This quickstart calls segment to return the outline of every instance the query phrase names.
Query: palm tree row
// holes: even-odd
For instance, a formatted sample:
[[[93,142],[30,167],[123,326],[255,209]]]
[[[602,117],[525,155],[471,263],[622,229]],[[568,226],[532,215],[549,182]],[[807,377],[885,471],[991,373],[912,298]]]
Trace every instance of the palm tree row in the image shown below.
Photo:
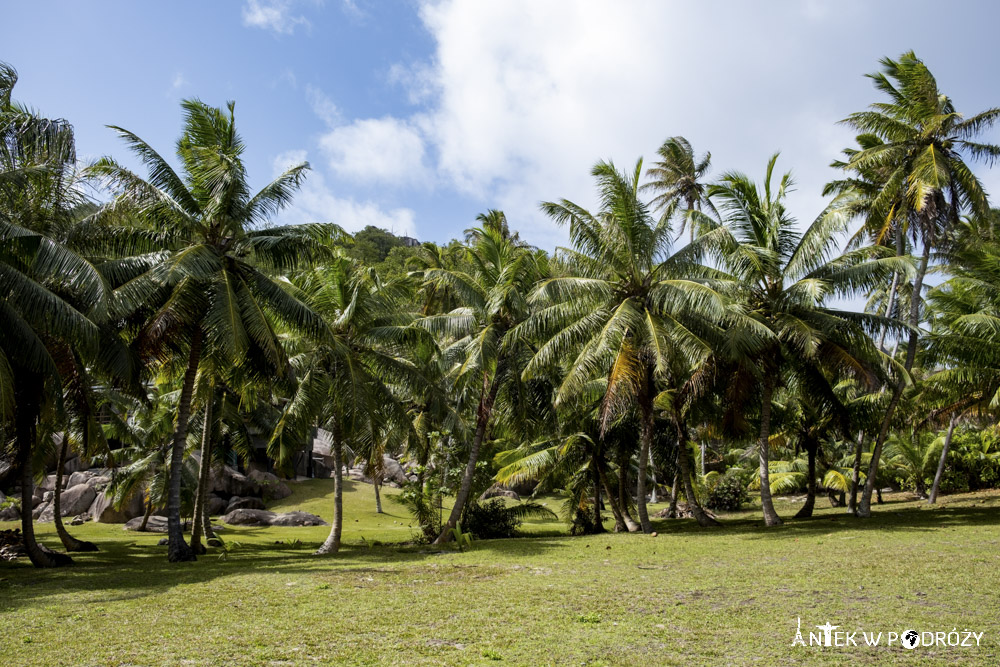
[[[482,214],[463,242],[414,248],[405,275],[384,276],[350,255],[351,237],[334,224],[268,226],[303,182],[309,164],[295,165],[255,194],[249,187],[233,102],[223,109],[186,99],[175,166],[132,131],[112,127],[146,171],[138,174],[109,157],[78,170],[70,125],[40,117],[11,101],[14,70],[0,69],[0,315],[6,333],[0,345],[0,421],[20,476],[23,534],[33,564],[60,565],[69,557],[37,546],[32,531],[33,462],[56,436],[62,458],[70,446],[92,457],[109,452],[108,436],[127,446],[115,453],[124,475],[113,485],[118,503],[142,492],[147,505],[166,504],[170,561],[193,560],[212,531],[205,507],[211,467],[223,440],[247,451],[246,420],[261,422],[276,469],[287,470],[318,427],[330,433],[334,486],[332,530],[318,553],[337,552],[343,527],[342,478],[347,459],[362,459],[377,493],[385,453],[400,453],[416,468],[422,507],[445,492],[455,495],[447,520],[424,529],[447,542],[488,484],[538,483],[538,490],[566,488],[569,518],[588,530],[603,530],[601,505],[609,505],[618,530],[654,530],[648,504],[659,474],[702,527],[718,524],[704,505],[706,440],[725,441],[756,461],[755,481],[766,526],[781,524],[771,494],[804,486],[809,499],[799,516],[811,514],[819,485],[851,494],[850,509],[868,517],[884,448],[891,445],[892,470],[914,469],[921,492],[928,453],[919,432],[949,423],[940,470],[957,422],[987,415],[998,402],[993,345],[998,335],[995,217],[965,158],[994,159],[1000,148],[974,140],[1000,116],[1000,109],[962,118],[920,60],[908,52],[871,77],[888,100],[844,120],[862,134],[835,166],[846,174],[826,187],[833,200],[803,230],[786,207],[793,176],[777,171],[778,154],[768,160],[761,180],[731,170],[709,181],[710,156],[699,157],[684,137],[669,137],[648,171],[640,159],[626,171],[607,160],[594,165],[597,207],[561,200],[541,204],[543,213],[567,229],[569,244],[550,255],[521,241],[500,210]],[[924,297],[924,280],[933,263],[954,276]],[[184,494],[193,498],[191,545],[183,536]],[[804,463],[771,460],[790,446],[807,454]],[[102,429],[94,421],[100,403],[117,416]],[[67,550],[83,548],[59,525]],[[91,200],[83,184],[101,189],[105,201]],[[186,481],[185,462],[196,461],[196,473]],[[928,406],[930,417],[917,421],[912,413]],[[866,298],[863,310],[845,305]]]

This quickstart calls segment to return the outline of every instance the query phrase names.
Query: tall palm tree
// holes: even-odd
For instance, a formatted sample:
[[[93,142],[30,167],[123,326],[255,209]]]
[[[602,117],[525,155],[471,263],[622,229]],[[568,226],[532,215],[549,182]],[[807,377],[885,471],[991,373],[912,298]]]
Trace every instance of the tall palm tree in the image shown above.
[[[940,92],[936,81],[927,66],[911,51],[903,54],[898,60],[881,59],[882,71],[869,75],[878,90],[888,96],[888,101],[872,104],[869,110],[852,114],[844,122],[860,132],[874,135],[879,141],[851,156],[846,168],[862,173],[877,168],[891,168],[881,192],[872,204],[886,210],[889,202],[898,202],[911,224],[911,235],[924,248],[913,280],[908,321],[910,330],[903,367],[907,373],[913,368],[920,332],[922,288],[932,250],[940,245],[947,230],[955,225],[964,209],[981,216],[988,214],[988,202],[983,186],[965,162],[969,158],[991,162],[1000,156],[1000,146],[978,142],[973,139],[1000,119],[1000,108],[993,108],[968,118],[957,112],[951,99]],[[876,439],[866,485],[858,509],[858,516],[868,517],[882,448],[888,435],[894,412],[907,382],[905,373],[897,382]]]
[[[569,268],[570,275],[554,277],[541,283],[530,298],[537,308],[523,327],[527,336],[543,341],[524,373],[529,378],[554,365],[565,364],[567,369],[556,392],[556,406],[574,399],[595,377],[607,378],[600,418],[602,434],[615,419],[629,409],[638,410],[641,434],[637,476],[639,521],[644,533],[653,530],[647,512],[648,469],[658,380],[666,375],[673,356],[679,354],[695,359],[707,357],[711,348],[694,332],[722,314],[723,307],[718,295],[691,278],[700,274],[685,252],[670,254],[672,231],[668,217],[655,222],[646,203],[639,198],[639,180],[643,171],[641,158],[630,172],[621,172],[610,162],[600,162],[593,168],[602,206],[595,214],[568,200],[542,203],[542,210],[561,224],[568,223],[572,248],[560,248],[558,252]]]
[[[72,126],[65,121],[45,119],[10,100],[17,72],[0,62],[0,296],[0,383],[0,421],[11,422],[22,493],[22,536],[30,561],[38,568],[72,563],[70,558],[42,547],[35,540],[31,513],[33,484],[32,459],[44,407],[61,404],[63,380],[57,358],[68,349],[93,359],[100,339],[97,323],[107,318],[107,285],[95,267],[44,232],[66,218],[81,200],[72,178],[76,156]]]
[[[746,311],[747,318],[730,332],[725,348],[718,352],[720,366],[727,365],[732,379],[730,389],[743,387],[741,400],[731,400],[729,409],[742,411],[759,396],[758,450],[762,508],[767,526],[780,525],[770,493],[769,470],[772,400],[784,376],[795,371],[792,362],[830,370],[870,383],[875,369],[885,362],[866,333],[894,324],[883,316],[832,308],[826,303],[830,296],[847,296],[885,280],[894,271],[906,271],[906,264],[881,247],[863,247],[833,258],[839,235],[846,231],[847,217],[835,201],[801,234],[785,206],[785,197],[793,183],[789,172],[773,183],[777,154],[770,157],[762,187],[743,173],[727,172],[709,192],[722,214],[722,225],[702,230],[702,240],[721,269],[712,283]]]
[[[172,561],[192,560],[196,556],[184,540],[180,517],[181,471],[196,377],[204,354],[235,361],[248,356],[273,368],[276,375],[282,375],[288,365],[274,328],[275,319],[308,331],[321,331],[323,322],[307,306],[287,293],[268,275],[272,271],[286,271],[325,252],[324,240],[333,234],[332,225],[262,227],[269,217],[290,202],[309,165],[305,163],[290,168],[254,195],[250,192],[242,159],[244,144],[236,128],[232,101],[224,111],[195,100],[184,100],[184,130],[175,148],[183,170],[179,173],[145,141],[125,129],[113,127],[149,171],[145,180],[111,158],[103,158],[90,168],[90,174],[104,180],[116,197],[86,229],[95,252],[104,252],[108,259],[101,268],[115,286],[115,316],[124,322],[131,344],[146,360],[177,369],[184,375],[170,458],[168,517],[168,558]]]
[[[356,451],[377,452],[380,440],[394,434],[402,439],[409,435],[412,427],[404,401],[427,383],[406,356],[410,347],[425,342],[426,333],[410,325],[413,318],[399,310],[395,285],[383,283],[373,271],[346,257],[340,256],[297,276],[285,288],[298,299],[310,305],[326,322],[320,334],[300,342],[292,357],[292,365],[298,380],[296,389],[284,409],[270,440],[269,453],[280,462],[287,461],[300,450],[308,432],[316,422],[331,433],[334,464],[334,515],[329,536],[316,553],[331,554],[339,551],[343,522],[342,488],[344,447],[349,446]],[[368,455],[376,473],[381,473],[382,457]]]
[[[423,271],[424,280],[440,291],[448,290],[461,305],[453,310],[423,318],[420,323],[446,341],[445,358],[453,367],[453,382],[459,393],[475,404],[475,428],[466,465],[453,507],[435,543],[443,543],[451,539],[452,531],[460,520],[470,496],[474,475],[482,446],[487,436],[496,401],[502,390],[516,392],[526,352],[525,342],[514,334],[515,328],[528,317],[530,310],[526,297],[534,285],[548,274],[547,258],[543,252],[530,249],[508,233],[503,216],[494,212],[483,227],[471,229],[468,235],[472,243],[465,258],[472,270],[429,268]]]
[[[659,193],[649,204],[655,210],[659,210],[667,217],[673,216],[682,204],[686,209],[686,215],[682,217],[678,236],[683,235],[686,224],[690,227],[691,238],[693,241],[696,225],[691,219],[694,212],[701,212],[704,206],[715,212],[707,195],[707,184],[701,181],[709,171],[711,163],[711,153],[705,153],[700,159],[696,156],[689,142],[684,137],[675,136],[666,139],[657,152],[660,158],[647,172],[647,177],[653,179],[641,187]]]

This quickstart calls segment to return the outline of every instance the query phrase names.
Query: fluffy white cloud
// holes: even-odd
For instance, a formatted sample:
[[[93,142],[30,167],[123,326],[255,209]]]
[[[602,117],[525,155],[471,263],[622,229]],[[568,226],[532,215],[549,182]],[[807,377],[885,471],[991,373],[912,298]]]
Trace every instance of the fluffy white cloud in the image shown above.
[[[275,222],[282,224],[298,224],[316,222],[334,222],[349,232],[356,232],[369,225],[387,229],[401,235],[416,236],[415,214],[410,208],[383,209],[378,203],[370,201],[357,201],[351,198],[338,197],[330,189],[322,173],[314,169],[308,175],[301,189],[295,196],[291,207],[281,212]],[[305,150],[292,150],[279,155],[273,160],[274,175],[278,175],[290,166],[306,161],[308,156]]]
[[[245,26],[266,29],[279,34],[292,34],[297,26],[308,26],[309,22],[303,15],[294,13],[293,0],[247,0],[242,11],[243,22]]]
[[[402,186],[426,183],[428,176],[424,162],[424,141],[419,130],[410,122],[391,117],[375,119],[361,119],[347,125],[335,127],[319,139],[319,146],[328,160],[330,168],[340,177],[362,182],[388,183],[398,186]]]

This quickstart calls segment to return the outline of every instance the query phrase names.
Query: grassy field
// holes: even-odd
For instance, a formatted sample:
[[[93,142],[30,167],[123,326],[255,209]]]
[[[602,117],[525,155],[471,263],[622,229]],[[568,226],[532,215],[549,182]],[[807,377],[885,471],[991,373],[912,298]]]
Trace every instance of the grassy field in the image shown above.
[[[657,537],[639,535],[567,536],[560,522],[529,524],[530,539],[482,541],[465,553],[418,546],[373,546],[373,542],[405,541],[415,532],[405,511],[385,498],[386,515],[375,515],[371,486],[356,484],[345,493],[347,547],[337,557],[313,557],[310,552],[326,537],[327,528],[228,528],[224,534],[230,547],[224,556],[217,548],[194,563],[168,564],[157,535],[126,533],[118,526],[87,524],[70,530],[101,545],[101,553],[76,555],[76,567],[38,572],[25,563],[0,564],[0,665],[134,665],[139,664],[244,665],[325,664],[337,661],[367,664],[685,664],[816,664],[821,663],[998,664],[1000,654],[1000,493],[948,496],[937,509],[893,495],[870,521],[857,521],[823,502],[816,518],[764,531],[758,511],[727,515],[723,528],[701,529],[690,520],[659,522]],[[984,633],[980,647],[877,647],[791,647],[798,616],[805,632],[828,621],[846,631],[975,631]],[[274,507],[330,515],[329,480],[294,484],[294,494]],[[51,524],[37,527],[45,542],[56,545]],[[798,505],[782,499],[778,511],[789,517]]]

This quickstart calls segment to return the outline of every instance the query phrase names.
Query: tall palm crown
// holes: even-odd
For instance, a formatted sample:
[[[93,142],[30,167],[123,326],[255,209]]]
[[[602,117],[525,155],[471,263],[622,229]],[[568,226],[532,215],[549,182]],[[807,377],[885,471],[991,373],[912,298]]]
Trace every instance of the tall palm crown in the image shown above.
[[[96,356],[100,333],[97,323],[106,320],[109,288],[97,269],[50,235],[53,230],[63,231],[84,199],[75,185],[75,149],[73,127],[64,121],[45,119],[10,99],[17,72],[0,62],[0,325],[5,333],[0,338],[0,425],[12,421],[17,466],[21,475],[22,507],[31,507],[32,462],[43,405],[61,403],[60,383],[65,385],[67,360],[75,370],[82,355],[92,362]],[[40,548],[34,539],[31,512],[23,512],[21,521],[25,547],[33,564],[40,567],[71,562],[68,557]]]
[[[768,472],[771,401],[782,373],[790,371],[789,362],[805,363],[867,380],[882,362],[867,333],[894,324],[891,320],[877,315],[836,309],[827,304],[828,297],[847,296],[882,283],[894,270],[905,274],[910,265],[878,246],[856,249],[835,257],[838,236],[846,230],[847,216],[835,202],[801,234],[785,206],[785,197],[793,183],[789,172],[773,184],[777,153],[768,162],[762,188],[741,172],[726,173],[709,191],[723,216],[723,225],[703,231],[702,240],[721,269],[713,284],[733,301],[742,305],[748,318],[731,331],[723,348],[718,353],[720,364],[731,364],[736,382],[729,391],[744,387],[744,399],[760,394],[759,450],[762,502],[768,526],[780,523],[770,498]],[[732,401],[731,409],[744,402]]]
[[[705,153],[701,158],[697,158],[689,142],[684,137],[676,136],[667,139],[658,150],[660,160],[647,170],[647,177],[652,179],[642,187],[659,193],[650,203],[651,207],[662,212],[667,217],[672,216],[681,205],[685,206],[689,214],[693,211],[701,211],[703,204],[711,208],[711,202],[706,198],[707,186],[702,180],[709,171],[711,163],[711,153]],[[687,219],[690,215],[683,217],[677,234],[682,236],[686,225],[690,225],[693,239],[695,225]]]
[[[301,447],[310,427],[317,423],[333,434],[335,515],[330,535],[318,553],[334,553],[339,549],[342,524],[342,474],[340,462],[345,445],[360,454],[364,453],[370,465],[381,471],[381,450],[388,440],[404,441],[412,430],[405,402],[426,383],[413,364],[406,359],[410,348],[423,341],[427,333],[410,325],[413,318],[398,308],[399,285],[382,283],[371,269],[364,268],[348,257],[338,256],[318,267],[297,275],[285,288],[297,299],[308,304],[327,323],[321,334],[300,342],[291,362],[299,382],[277,425],[270,442],[270,452],[276,460],[284,462]]]
[[[505,217],[494,213],[481,219],[485,226],[469,231],[472,244],[465,258],[472,271],[464,271],[459,268],[428,268],[423,271],[424,281],[439,290],[446,290],[462,305],[446,313],[426,317],[421,321],[425,327],[441,336],[446,346],[443,352],[446,363],[451,366],[455,389],[461,394],[460,402],[476,402],[476,426],[468,460],[453,510],[438,541],[446,541],[460,519],[469,497],[476,465],[498,395],[505,400],[516,400],[522,367],[529,357],[524,341],[515,334],[515,328],[529,316],[530,308],[526,296],[535,284],[548,275],[549,267],[545,253],[526,247],[507,231]]]
[[[715,292],[693,279],[701,270],[690,262],[690,252],[672,253],[670,218],[654,221],[647,204],[639,198],[639,182],[643,167],[640,159],[632,170],[620,173],[612,163],[600,162],[593,168],[602,207],[595,214],[568,200],[542,203],[542,209],[559,223],[568,224],[572,247],[557,250],[571,274],[543,281],[530,298],[539,307],[524,326],[526,333],[544,342],[524,372],[529,377],[549,367],[563,365],[565,371],[556,393],[556,406],[577,396],[595,377],[608,377],[602,407],[602,428],[624,410],[638,406],[642,421],[642,442],[639,457],[639,515],[644,531],[652,530],[645,508],[646,474],[653,424],[653,402],[656,376],[666,374],[674,354],[681,352],[695,358],[704,357],[710,350],[696,332],[724,312]]]
[[[911,227],[911,236],[922,243],[923,249],[911,289],[908,322],[911,328],[903,366],[907,372],[912,369],[917,350],[921,314],[922,288],[932,249],[941,243],[945,235],[958,221],[963,210],[984,217],[988,212],[988,201],[981,183],[965,162],[966,157],[990,163],[1000,156],[1000,146],[976,142],[974,137],[1000,120],[1000,108],[993,108],[967,118],[958,112],[950,99],[939,91],[936,80],[924,63],[910,51],[897,59],[882,58],[882,71],[869,75],[878,90],[888,97],[888,101],[872,104],[868,110],[850,115],[844,122],[861,132],[877,137],[869,146],[851,155],[846,168],[862,173],[879,170],[885,175],[882,190],[871,202],[872,208],[889,210],[894,204],[902,208],[904,219]],[[868,477],[858,514],[868,517],[882,447],[886,441],[892,417],[903,391],[905,378],[897,383],[876,440]]]
[[[271,367],[273,373],[284,374],[287,363],[273,325],[276,318],[298,328],[319,332],[322,320],[278,285],[268,273],[287,270],[324,252],[322,240],[335,232],[330,225],[263,227],[259,226],[289,202],[309,166],[304,163],[291,168],[254,195],[250,193],[242,157],[245,145],[236,130],[233,102],[224,111],[195,100],[183,101],[184,128],[175,150],[183,169],[182,176],[145,141],[125,129],[113,127],[146,167],[149,175],[145,180],[111,158],[103,158],[88,169],[91,175],[104,179],[116,196],[84,230],[91,243],[91,251],[107,257],[100,269],[114,285],[114,315],[125,323],[125,330],[134,348],[147,360],[168,363],[186,349],[187,359],[171,458],[169,517],[170,560],[185,560],[193,557],[180,532],[180,470],[190,413],[192,391],[204,349],[216,359],[251,360],[250,367]]]

